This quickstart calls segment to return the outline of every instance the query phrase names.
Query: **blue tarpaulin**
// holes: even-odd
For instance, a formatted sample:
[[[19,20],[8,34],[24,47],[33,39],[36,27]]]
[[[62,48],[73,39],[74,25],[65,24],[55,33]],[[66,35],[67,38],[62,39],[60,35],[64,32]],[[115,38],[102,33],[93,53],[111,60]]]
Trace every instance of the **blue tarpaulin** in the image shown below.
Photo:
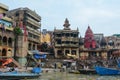
[[[44,54],[33,54],[34,58],[38,59],[42,58],[46,58],[46,55]]]
[[[32,73],[41,73],[42,71],[40,67],[35,67],[32,69]]]
[[[34,50],[30,52],[34,53],[33,54],[34,58],[38,59],[45,58],[46,58],[47,55],[43,53],[44,54],[39,54],[41,53],[37,50]]]

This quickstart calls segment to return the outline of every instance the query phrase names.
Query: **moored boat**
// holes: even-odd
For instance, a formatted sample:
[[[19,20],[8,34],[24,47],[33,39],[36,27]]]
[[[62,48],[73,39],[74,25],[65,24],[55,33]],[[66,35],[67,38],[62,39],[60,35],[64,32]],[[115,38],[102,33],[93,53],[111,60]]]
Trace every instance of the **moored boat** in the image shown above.
[[[11,80],[18,79],[34,79],[39,78],[41,74],[32,73],[24,72],[3,72],[5,73],[0,73],[0,79],[13,79]]]
[[[79,69],[78,72],[79,70],[80,74],[96,74],[96,73],[95,69]]]
[[[96,72],[100,75],[120,75],[120,70],[119,69],[111,68],[104,67],[98,66],[95,67]]]

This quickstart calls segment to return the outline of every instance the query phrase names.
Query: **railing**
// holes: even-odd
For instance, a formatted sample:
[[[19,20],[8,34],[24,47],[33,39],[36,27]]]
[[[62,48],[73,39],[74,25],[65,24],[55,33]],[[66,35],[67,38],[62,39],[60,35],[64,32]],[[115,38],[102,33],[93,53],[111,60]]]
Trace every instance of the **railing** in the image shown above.
[[[79,39],[78,38],[70,37],[62,37],[62,41],[68,41],[79,42]]]
[[[28,26],[27,25],[27,29],[29,29],[29,32],[37,35],[40,35],[40,32],[39,31],[32,28]]]

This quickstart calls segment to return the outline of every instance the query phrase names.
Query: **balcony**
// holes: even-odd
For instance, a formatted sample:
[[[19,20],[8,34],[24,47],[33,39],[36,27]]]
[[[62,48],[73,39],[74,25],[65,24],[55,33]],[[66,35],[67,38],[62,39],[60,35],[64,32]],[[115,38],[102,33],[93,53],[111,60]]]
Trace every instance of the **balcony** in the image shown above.
[[[4,33],[3,31],[3,36],[7,35],[8,36],[14,37],[13,34],[14,36],[13,32],[9,32],[5,31]],[[0,29],[0,34],[2,34],[2,31]]]
[[[28,37],[28,40],[35,42],[40,43],[40,40],[39,39],[31,38],[33,37]]]
[[[31,18],[27,17],[27,22],[37,27],[37,28],[41,28],[39,27],[41,26],[39,22],[37,22]]]
[[[55,44],[55,47],[61,47],[61,44]]]
[[[68,37],[62,37],[62,40],[60,41],[70,41],[75,42],[79,42],[79,39],[78,38]]]
[[[30,32],[31,33],[39,36],[40,34],[40,32],[39,31],[32,28],[28,26],[27,25],[28,32]]]
[[[13,27],[5,27],[5,30],[13,31]]]
[[[78,47],[80,45],[76,44],[62,44],[62,47]]]
[[[79,47],[79,44],[55,44],[55,47]]]
[[[6,21],[12,22],[12,19],[7,17],[8,16],[2,17],[2,19]]]
[[[27,12],[27,14],[31,16],[37,20],[40,21],[41,19],[41,17],[34,13],[30,11],[31,12]]]

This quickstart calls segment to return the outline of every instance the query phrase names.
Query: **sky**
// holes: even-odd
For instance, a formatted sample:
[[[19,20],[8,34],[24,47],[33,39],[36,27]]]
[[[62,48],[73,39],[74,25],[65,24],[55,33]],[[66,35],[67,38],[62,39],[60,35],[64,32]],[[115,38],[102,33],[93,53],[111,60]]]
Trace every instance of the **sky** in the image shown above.
[[[66,18],[68,19],[71,26],[69,27],[73,30],[79,29],[80,35],[84,37],[85,35],[86,29],[88,28],[88,24],[94,33],[103,33],[105,37],[106,36],[110,36],[114,34],[120,34],[120,0],[0,0],[0,3],[7,5],[9,8],[9,10],[15,9],[21,7],[27,7],[34,11],[39,15],[41,16],[41,29],[46,29],[49,31],[54,31],[55,26],[57,30],[58,29],[62,29],[64,28],[63,25]]]

